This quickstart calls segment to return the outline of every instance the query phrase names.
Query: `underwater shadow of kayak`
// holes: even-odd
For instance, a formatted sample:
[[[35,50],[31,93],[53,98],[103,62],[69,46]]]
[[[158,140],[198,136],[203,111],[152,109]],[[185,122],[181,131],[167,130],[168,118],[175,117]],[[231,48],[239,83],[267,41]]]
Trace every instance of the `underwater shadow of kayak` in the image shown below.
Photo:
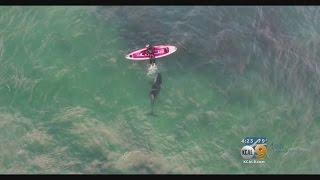
[[[154,117],[158,117],[158,115],[153,112],[150,112],[146,113],[146,115],[153,116]]]

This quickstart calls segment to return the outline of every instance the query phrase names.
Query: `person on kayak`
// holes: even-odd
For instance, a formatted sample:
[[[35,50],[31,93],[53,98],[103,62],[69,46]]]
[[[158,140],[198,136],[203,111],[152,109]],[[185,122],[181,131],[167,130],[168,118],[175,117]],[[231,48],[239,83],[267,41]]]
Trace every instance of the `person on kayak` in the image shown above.
[[[158,67],[156,65],[154,51],[153,52],[154,47],[153,47],[148,44],[146,46],[146,50],[149,57],[150,57],[149,61],[150,65],[148,69],[148,73],[146,73],[150,76],[154,75],[158,70]]]
[[[155,65],[155,57],[153,49],[153,47],[148,44],[146,45],[147,51],[147,52],[150,58],[149,62],[151,65]]]

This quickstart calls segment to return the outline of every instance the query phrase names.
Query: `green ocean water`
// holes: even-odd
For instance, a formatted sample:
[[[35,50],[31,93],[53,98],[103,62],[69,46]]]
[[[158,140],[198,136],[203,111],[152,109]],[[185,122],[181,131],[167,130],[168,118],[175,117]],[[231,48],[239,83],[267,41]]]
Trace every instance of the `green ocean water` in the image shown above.
[[[320,41],[319,7],[265,7],[143,6],[111,6],[107,7],[81,6],[2,6],[0,13],[0,173],[43,173],[47,174],[76,173],[97,174],[165,173],[238,174],[320,173],[319,141],[320,133],[320,119],[319,104],[320,80],[318,45]],[[123,57],[129,52],[142,47],[149,42],[156,44],[172,44],[178,47],[177,52],[158,61],[163,80],[162,89],[155,105],[155,116],[148,115],[151,109],[148,95],[153,80],[146,75],[147,66],[144,62],[133,63]],[[247,136],[263,136],[268,138],[268,153],[264,164],[244,164],[239,152],[243,145],[240,141]]]

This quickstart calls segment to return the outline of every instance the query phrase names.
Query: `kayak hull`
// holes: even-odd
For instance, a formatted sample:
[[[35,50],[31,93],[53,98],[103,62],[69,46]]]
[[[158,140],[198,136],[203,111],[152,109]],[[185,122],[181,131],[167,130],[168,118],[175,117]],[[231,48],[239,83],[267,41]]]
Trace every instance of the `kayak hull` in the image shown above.
[[[156,45],[158,46],[153,46],[154,58],[156,59],[164,57],[169,55],[175,52],[178,49],[174,46],[168,45]],[[150,58],[150,57],[147,52],[147,48],[143,48],[132,52],[127,55],[126,54],[126,59],[132,60],[135,61],[140,61],[149,60]]]

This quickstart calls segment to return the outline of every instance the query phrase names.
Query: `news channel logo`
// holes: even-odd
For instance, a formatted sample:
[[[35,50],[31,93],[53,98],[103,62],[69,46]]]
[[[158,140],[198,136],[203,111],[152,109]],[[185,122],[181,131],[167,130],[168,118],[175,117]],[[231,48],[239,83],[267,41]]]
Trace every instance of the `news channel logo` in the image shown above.
[[[265,161],[264,161],[267,155],[267,138],[265,137],[247,137],[241,140],[241,141],[244,145],[241,149],[240,153],[243,159],[243,163],[265,163]]]

